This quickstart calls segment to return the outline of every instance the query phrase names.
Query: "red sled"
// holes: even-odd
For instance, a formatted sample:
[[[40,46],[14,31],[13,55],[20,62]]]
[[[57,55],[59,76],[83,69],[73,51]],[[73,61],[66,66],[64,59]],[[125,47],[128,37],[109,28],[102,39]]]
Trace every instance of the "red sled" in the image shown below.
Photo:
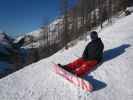
[[[71,73],[62,68],[56,64],[55,63],[54,68],[55,72],[59,75],[63,77],[70,82],[76,86],[77,86],[83,89],[84,91],[88,92],[92,92],[93,91],[93,87],[91,83],[88,83],[90,82],[86,80]]]

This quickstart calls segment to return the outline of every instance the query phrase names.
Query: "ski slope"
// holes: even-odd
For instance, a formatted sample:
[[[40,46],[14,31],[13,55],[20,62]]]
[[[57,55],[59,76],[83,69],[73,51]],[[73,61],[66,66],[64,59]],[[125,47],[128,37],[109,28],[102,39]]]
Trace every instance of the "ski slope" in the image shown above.
[[[133,100],[133,61],[133,14],[129,15],[131,16],[124,17],[119,19],[112,24],[104,28],[99,34],[103,41],[105,45],[104,62],[101,66],[89,75],[88,77],[93,85],[95,90],[91,93],[86,93],[80,89],[78,88],[77,88],[61,77],[57,75],[53,72],[53,62],[57,63],[66,64],[71,61],[77,58],[78,57],[80,57],[85,47],[89,41],[89,35],[88,37],[88,41],[82,40],[84,41],[79,41],[74,47],[70,48],[67,50],[61,50],[52,56],[46,59],[44,59],[38,62],[28,66],[19,71],[16,72],[0,80],[0,100]]]

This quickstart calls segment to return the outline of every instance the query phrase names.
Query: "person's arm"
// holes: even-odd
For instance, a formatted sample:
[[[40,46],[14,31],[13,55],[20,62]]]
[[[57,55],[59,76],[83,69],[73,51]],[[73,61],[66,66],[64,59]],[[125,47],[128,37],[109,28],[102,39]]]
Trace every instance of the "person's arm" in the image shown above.
[[[83,52],[82,57],[83,58],[87,58],[88,54],[88,50],[90,45],[90,43],[88,43]]]
[[[101,43],[96,53],[96,56],[99,63],[101,61],[103,57],[103,54],[104,46],[102,42]]]

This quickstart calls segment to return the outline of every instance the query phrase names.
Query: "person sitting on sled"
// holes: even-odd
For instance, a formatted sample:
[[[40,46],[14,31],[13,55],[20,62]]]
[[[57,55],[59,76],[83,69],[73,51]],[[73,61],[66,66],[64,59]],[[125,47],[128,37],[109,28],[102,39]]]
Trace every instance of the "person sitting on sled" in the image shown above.
[[[90,34],[91,40],[90,44],[89,42],[85,49],[83,53],[82,57],[79,58],[74,61],[73,62],[66,65],[57,64],[59,65],[59,66],[68,71],[72,73],[73,74],[78,75],[76,76],[82,77],[93,70],[93,68],[94,70],[96,66],[102,59],[103,55],[104,45],[101,39],[101,38],[98,37],[98,33],[96,31],[92,31]]]

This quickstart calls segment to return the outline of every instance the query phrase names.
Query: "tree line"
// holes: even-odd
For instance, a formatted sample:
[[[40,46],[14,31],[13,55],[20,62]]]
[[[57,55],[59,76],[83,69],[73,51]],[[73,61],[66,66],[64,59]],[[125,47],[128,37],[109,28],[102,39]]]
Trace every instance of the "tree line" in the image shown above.
[[[52,53],[57,51],[61,48],[65,46],[67,48],[68,48],[67,44],[71,41],[79,37],[80,36],[84,35],[84,33],[86,33],[96,27],[99,26],[102,28],[103,28],[103,22],[106,21],[110,23],[112,22],[111,18],[120,11],[125,10],[128,4],[129,0],[77,0],[77,3],[72,7],[69,6],[71,0],[60,0],[60,5],[59,9],[60,15],[58,19],[58,23],[54,24],[54,28],[52,30],[51,27],[53,26],[49,25],[44,25],[42,28],[42,33],[45,34],[43,38],[43,39],[45,42],[41,50],[46,52],[48,53],[52,52]]]

